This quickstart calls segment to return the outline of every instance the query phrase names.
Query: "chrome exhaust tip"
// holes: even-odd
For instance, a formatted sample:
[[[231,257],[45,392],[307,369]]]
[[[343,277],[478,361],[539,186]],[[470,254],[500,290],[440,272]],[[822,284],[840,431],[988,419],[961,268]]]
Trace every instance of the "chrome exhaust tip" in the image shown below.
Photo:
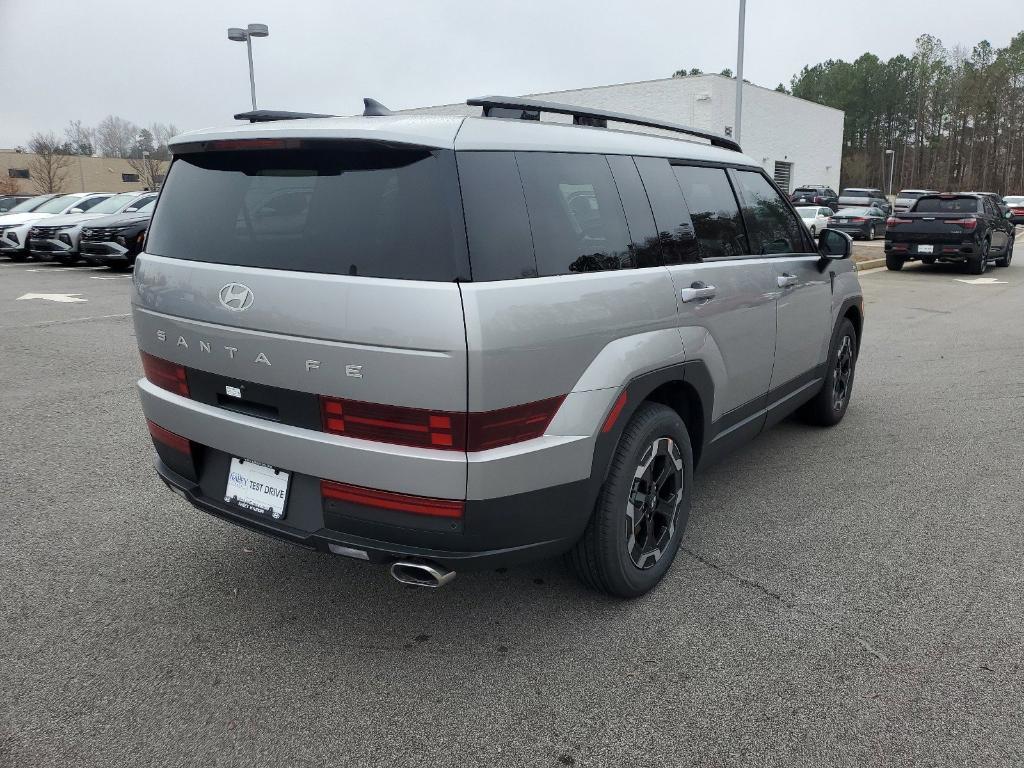
[[[438,588],[445,585],[455,578],[456,572],[448,569],[440,564],[416,561],[397,561],[392,563],[390,571],[393,578],[401,583],[426,588]]]

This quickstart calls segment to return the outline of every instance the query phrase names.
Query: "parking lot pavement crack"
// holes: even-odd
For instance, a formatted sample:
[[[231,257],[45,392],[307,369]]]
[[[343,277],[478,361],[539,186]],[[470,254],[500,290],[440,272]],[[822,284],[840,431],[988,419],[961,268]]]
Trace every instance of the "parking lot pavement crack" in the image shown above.
[[[887,664],[890,659],[872,646],[870,642],[859,634],[859,628],[852,631],[842,624],[807,607],[786,599],[778,592],[755,580],[740,575],[685,547],[680,547],[680,551],[689,555],[702,564],[712,569],[745,588],[755,591],[784,607],[813,618],[823,628],[845,638],[854,640],[865,652],[883,664]]]
[[[755,590],[790,609],[798,609],[799,606],[784,599],[781,594],[754,580],[739,575],[719,565],[699,554],[685,547],[679,549],[703,564],[721,573],[730,579],[750,589]]]

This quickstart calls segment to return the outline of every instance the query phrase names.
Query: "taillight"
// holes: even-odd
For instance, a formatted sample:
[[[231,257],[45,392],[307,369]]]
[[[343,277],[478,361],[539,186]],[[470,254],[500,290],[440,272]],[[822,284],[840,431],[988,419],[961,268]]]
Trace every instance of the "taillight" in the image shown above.
[[[515,443],[542,436],[564,399],[562,396],[488,412],[460,413],[435,411],[369,403],[321,396],[322,427],[326,432],[355,438],[395,444],[455,451],[480,451]]]
[[[886,227],[891,227],[896,226],[902,224],[907,224],[912,223],[912,219],[907,219],[896,217],[889,217],[886,222]]]
[[[952,219],[943,221],[946,224],[957,225],[966,230],[972,230],[976,228],[977,224],[977,220],[974,218],[963,218],[961,219]]]
[[[469,414],[467,434],[467,451],[479,451],[507,445],[539,437],[543,434],[564,400],[564,395],[544,400],[494,411]]]
[[[412,446],[463,451],[465,447],[466,420],[464,413],[439,412],[346,400],[321,396],[321,405],[324,431],[355,438]]]
[[[854,217],[848,220],[851,222],[856,223],[861,223],[867,221],[866,217]]]
[[[816,204],[820,204],[823,202],[823,198],[820,196],[815,196],[812,201]]]
[[[326,500],[346,502],[366,506],[434,517],[453,518],[461,518],[464,514],[465,502],[460,500],[438,499],[388,492],[326,480],[321,480],[321,497]]]
[[[149,354],[140,350],[145,376],[152,384],[184,397],[190,397],[186,374],[186,369],[180,365]]]
[[[152,438],[158,443],[168,447],[180,453],[191,456],[192,450],[191,443],[188,439],[174,433],[164,428],[150,420],[147,420],[147,425]]]

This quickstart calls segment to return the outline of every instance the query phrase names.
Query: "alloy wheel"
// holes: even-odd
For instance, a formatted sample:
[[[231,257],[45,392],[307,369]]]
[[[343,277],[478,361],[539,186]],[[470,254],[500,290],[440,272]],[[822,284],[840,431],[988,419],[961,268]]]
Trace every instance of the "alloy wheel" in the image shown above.
[[[671,541],[675,530],[678,510],[683,494],[684,477],[682,456],[674,440],[667,437],[659,437],[650,444],[642,456],[634,475],[626,506],[626,548],[632,563],[641,570],[653,567],[659,560]]]
[[[833,376],[833,409],[839,411],[843,408],[850,393],[853,373],[853,344],[850,336],[844,335],[837,353]]]

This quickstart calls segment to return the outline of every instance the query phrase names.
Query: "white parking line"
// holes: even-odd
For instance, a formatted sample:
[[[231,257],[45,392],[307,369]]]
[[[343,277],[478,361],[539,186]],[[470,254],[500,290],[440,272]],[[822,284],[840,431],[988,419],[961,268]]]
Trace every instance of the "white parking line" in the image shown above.
[[[77,267],[72,266],[68,267],[46,267],[26,269],[25,271],[35,273],[44,272],[53,272],[74,271],[79,272],[104,270],[106,267],[99,266],[87,267]]]

